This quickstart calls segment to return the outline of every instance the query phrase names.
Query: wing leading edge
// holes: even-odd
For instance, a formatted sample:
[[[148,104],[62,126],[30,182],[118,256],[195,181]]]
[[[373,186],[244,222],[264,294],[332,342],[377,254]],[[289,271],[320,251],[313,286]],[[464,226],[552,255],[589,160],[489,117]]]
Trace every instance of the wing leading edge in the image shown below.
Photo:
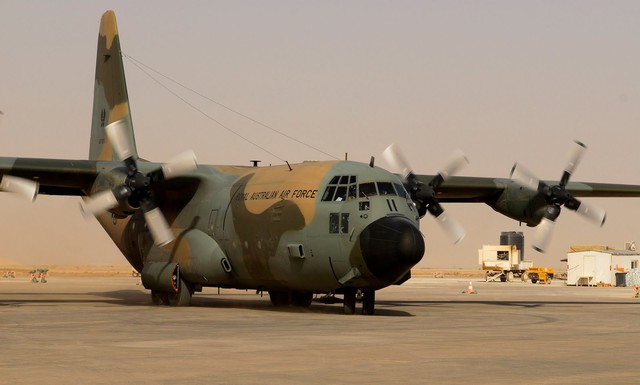
[[[510,179],[504,178],[474,177],[454,176],[442,183],[438,191],[438,200],[445,202],[481,202],[488,203],[496,201],[508,187],[514,187],[518,185]],[[581,182],[569,182],[567,185],[567,191],[572,195],[576,197],[640,197],[640,185],[599,183]],[[428,183],[435,176],[431,175],[417,175],[417,178],[424,183]],[[557,183],[552,181],[544,181],[551,185]]]

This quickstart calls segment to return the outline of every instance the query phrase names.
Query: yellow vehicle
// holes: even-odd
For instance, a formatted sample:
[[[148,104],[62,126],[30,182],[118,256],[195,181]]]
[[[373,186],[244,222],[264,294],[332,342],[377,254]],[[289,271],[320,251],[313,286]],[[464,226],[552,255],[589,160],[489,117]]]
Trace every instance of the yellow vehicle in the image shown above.
[[[551,284],[554,274],[553,268],[549,267],[530,267],[528,270],[528,275],[532,283],[542,283]]]

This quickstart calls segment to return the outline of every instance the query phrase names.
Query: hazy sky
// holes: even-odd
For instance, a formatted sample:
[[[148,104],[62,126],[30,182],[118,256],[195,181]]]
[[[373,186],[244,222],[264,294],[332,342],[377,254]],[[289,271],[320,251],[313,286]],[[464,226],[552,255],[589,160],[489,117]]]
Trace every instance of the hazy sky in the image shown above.
[[[366,162],[376,156],[393,141],[400,145],[418,173],[434,174],[455,149],[461,148],[472,161],[461,175],[507,177],[515,160],[521,162],[544,179],[559,179],[571,142],[577,138],[588,145],[588,151],[573,180],[640,184],[640,156],[636,148],[640,134],[640,1],[198,1],[5,1],[0,2],[0,111],[0,154],[7,156],[84,159],[88,154],[96,44],[100,16],[106,9],[115,9],[124,53],[222,103],[333,155]],[[128,61],[124,61],[139,154],[158,162],[191,147],[202,164],[248,164],[249,159],[262,159],[263,164],[328,159],[327,156],[279,136],[210,103],[193,98],[176,88],[206,113],[273,152],[277,158],[245,142],[168,93]],[[467,236],[460,245],[453,246],[429,216],[422,221],[427,250],[421,266],[477,267],[477,249],[484,244],[498,244],[500,231],[524,231],[527,244],[526,257],[539,265],[559,265],[570,244],[605,244],[615,246],[640,238],[637,227],[640,199],[592,199],[588,202],[608,210],[607,224],[601,229],[563,209],[548,254],[542,256],[529,248],[534,232],[480,204],[448,204],[444,207],[466,227]],[[40,196],[35,204],[25,203],[8,194],[0,196],[2,258],[24,263],[59,264],[78,263],[122,264],[126,262],[95,220],[84,221],[76,198]]]

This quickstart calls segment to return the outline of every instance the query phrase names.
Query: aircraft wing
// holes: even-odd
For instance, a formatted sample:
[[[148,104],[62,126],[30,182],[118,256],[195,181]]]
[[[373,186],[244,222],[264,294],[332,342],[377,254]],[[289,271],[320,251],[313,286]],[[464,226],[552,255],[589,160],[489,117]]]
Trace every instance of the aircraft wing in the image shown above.
[[[516,183],[510,179],[502,178],[452,176],[440,185],[437,192],[437,197],[440,202],[488,202],[495,201],[509,186]],[[640,185],[617,184],[601,183],[577,182],[569,182],[567,185],[567,191],[575,197],[640,197]],[[416,175],[420,182],[427,184],[436,176],[432,175]],[[551,186],[557,184],[557,181],[543,181]]]
[[[109,167],[112,168],[118,165],[122,165],[118,162],[102,162],[86,160],[49,159],[31,158],[18,158],[0,157],[0,175],[10,175],[39,182],[39,194],[81,196],[87,195],[100,169]],[[113,163],[113,165],[108,165],[104,163]]]

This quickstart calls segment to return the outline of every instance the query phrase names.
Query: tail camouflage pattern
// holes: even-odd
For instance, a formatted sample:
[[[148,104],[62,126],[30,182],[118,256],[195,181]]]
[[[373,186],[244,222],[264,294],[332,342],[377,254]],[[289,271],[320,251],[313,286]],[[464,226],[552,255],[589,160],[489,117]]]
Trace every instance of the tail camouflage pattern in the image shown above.
[[[133,144],[134,155],[137,159],[137,153],[127,92],[119,38],[114,11],[107,11],[102,16],[98,40],[95,77],[93,108],[89,160],[121,160],[113,151],[105,132],[105,126],[119,120],[124,120],[128,128],[131,143]]]

